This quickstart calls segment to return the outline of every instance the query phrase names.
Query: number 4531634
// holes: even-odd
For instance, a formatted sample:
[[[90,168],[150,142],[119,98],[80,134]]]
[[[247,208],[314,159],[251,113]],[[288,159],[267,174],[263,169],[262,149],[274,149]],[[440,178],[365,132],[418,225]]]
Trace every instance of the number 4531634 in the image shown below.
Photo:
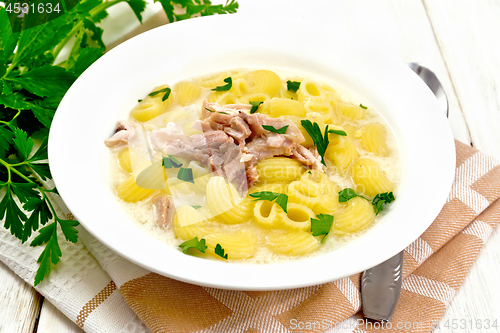
[[[36,13],[40,14],[45,13],[49,14],[53,12],[59,13],[61,12],[60,3],[53,4],[49,2],[46,3],[40,2],[36,4],[34,3],[28,4],[30,3],[8,3],[5,9],[8,13],[20,14],[20,15],[32,13]]]
[[[450,319],[445,322],[443,326],[448,329],[465,329],[469,330],[474,331],[474,329],[498,329],[497,319],[490,320],[490,319]]]

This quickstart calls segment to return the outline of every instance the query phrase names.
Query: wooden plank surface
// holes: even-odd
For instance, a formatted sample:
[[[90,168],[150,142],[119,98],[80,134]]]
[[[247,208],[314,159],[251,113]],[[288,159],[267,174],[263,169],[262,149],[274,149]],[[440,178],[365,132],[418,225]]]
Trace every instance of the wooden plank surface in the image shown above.
[[[500,34],[500,1],[467,1],[445,0],[440,1],[424,0],[425,6],[453,83],[466,122],[473,146],[482,151],[500,159],[500,48],[497,41]],[[472,320],[475,326],[469,332],[494,332],[499,330],[481,328],[478,324],[486,320],[495,321],[500,325],[500,291],[498,287],[498,276],[500,276],[500,228],[496,228],[488,240],[474,265],[441,321],[441,327],[457,319]]]
[[[49,302],[48,301],[44,301],[40,312],[37,333],[55,333],[53,332],[62,333],[83,333],[83,330],[76,325],[71,321]]]
[[[0,332],[3,333],[33,332],[35,328],[38,315],[40,311],[42,298],[37,292],[16,275],[0,261]]]
[[[283,16],[308,19],[331,24],[337,32],[348,31],[365,38],[378,41],[381,47],[396,55],[404,62],[414,61],[423,63],[434,70],[442,81],[450,101],[450,121],[455,138],[467,143],[471,142],[477,148],[500,159],[500,94],[497,90],[500,85],[500,48],[497,42],[500,31],[500,1],[434,0],[330,0],[316,1],[294,0],[239,0],[241,14]],[[41,297],[0,263],[0,333],[34,332],[38,316],[37,332],[82,332],[47,301],[40,307]],[[490,238],[462,287],[453,300],[442,321],[457,319],[475,319],[498,318],[500,325],[500,291],[497,280],[500,273],[500,230],[496,230]]]

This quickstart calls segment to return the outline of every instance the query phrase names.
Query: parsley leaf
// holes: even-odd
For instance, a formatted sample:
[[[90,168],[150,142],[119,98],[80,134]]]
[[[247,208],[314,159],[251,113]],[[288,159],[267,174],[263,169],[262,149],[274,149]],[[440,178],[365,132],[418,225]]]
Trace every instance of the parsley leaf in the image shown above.
[[[24,226],[23,235],[21,239],[23,243],[31,236],[32,232],[38,230],[39,224],[44,225],[52,218],[52,214],[49,207],[45,201],[38,197],[30,197],[23,206],[23,209],[27,211],[31,211],[31,214]]]
[[[250,193],[249,195],[254,198],[257,198],[253,201],[265,200],[272,201],[276,199],[279,195],[279,193],[277,193],[269,191],[262,191],[260,192]]]
[[[294,92],[296,92],[300,87],[301,82],[295,81],[291,81],[289,80],[285,83],[287,83],[287,90]]]
[[[378,215],[383,209],[383,205],[386,204],[390,203],[395,200],[395,198],[393,194],[393,192],[384,192],[386,193],[381,193],[376,195],[372,201],[375,210],[375,214]]]
[[[252,193],[248,194],[252,197],[256,199],[252,201],[266,200],[270,201],[274,201],[276,198],[276,204],[278,204],[286,213],[287,211],[287,206],[288,196],[284,194],[280,193],[277,193],[269,191],[263,191],[259,192]]]
[[[277,130],[274,126],[266,125],[262,125],[262,126],[264,129],[274,133],[283,134],[284,134],[289,126],[290,125],[287,125],[278,129]]]
[[[180,168],[183,164],[183,163],[177,160],[174,156],[169,154],[168,157],[163,157],[162,160],[162,166],[166,167],[165,168],[165,169],[176,168]]]
[[[45,65],[26,72],[18,76],[12,77],[13,78],[7,77],[6,79],[13,83],[19,84],[24,89],[25,89],[31,93],[41,97],[46,97],[54,95],[62,97],[76,79],[77,76],[61,67],[49,65]]]
[[[0,204],[0,221],[5,217],[4,227],[10,230],[11,234],[20,239],[24,238],[23,237],[23,231],[24,223],[27,219],[26,214],[22,211],[14,200],[12,190],[12,186],[7,184],[7,190]]]
[[[190,168],[185,168],[181,167],[179,170],[177,177],[180,180],[182,180],[186,182],[194,183],[194,179],[192,169]]]
[[[380,193],[375,196],[371,202],[374,208],[375,214],[378,215],[383,209],[383,204],[388,204],[394,201],[395,199],[393,192],[388,192]],[[364,199],[370,201],[367,198],[356,193],[353,189],[349,188],[345,188],[339,192],[339,202],[346,202],[351,199],[355,197],[360,197]]]
[[[329,142],[328,133],[328,125],[326,126],[324,135],[322,134],[318,124],[315,122],[313,123],[309,120],[301,120],[301,124],[308,133],[313,141],[316,147],[319,154],[322,158],[321,162],[326,166],[324,155],[328,146]]]
[[[14,137],[13,141],[19,153],[23,159],[23,160],[27,160],[30,153],[33,147],[34,141],[33,139],[27,137],[27,133],[24,131],[18,128],[17,127],[14,131]]]
[[[34,284],[37,285],[47,276],[48,276],[51,270],[51,264],[56,265],[59,261],[62,254],[61,250],[57,241],[57,225],[55,221],[39,230],[39,235],[31,242],[30,246],[37,246],[41,245],[46,244],[45,248],[40,255],[37,261],[40,265],[35,276]]]
[[[347,136],[347,133],[345,131],[341,130],[338,130],[330,129],[329,128],[328,133],[338,134],[337,135],[343,136]]]
[[[0,126],[0,158],[3,158],[7,152],[9,148],[13,142],[12,140],[14,137],[14,133],[5,126]]]
[[[277,204],[282,208],[285,213],[287,213],[287,206],[288,196],[284,194],[280,193],[277,198],[276,200],[276,204]]]
[[[165,93],[162,98],[162,101],[164,101],[168,99],[171,93],[171,88],[167,87],[166,88],[158,90],[158,91],[151,92],[151,93],[147,95],[153,97],[160,93]]]
[[[225,254],[225,252],[221,245],[218,242],[215,248],[215,254],[227,260],[228,258],[228,254]]]
[[[250,114],[254,114],[253,113],[257,112],[257,111],[259,107],[263,102],[259,101],[249,101],[249,102],[252,106],[251,111],[250,109]]]
[[[186,241],[179,245],[179,246],[182,250],[183,253],[187,253],[187,252],[190,248],[194,248],[199,250],[200,252],[204,253],[207,248],[206,244],[205,239],[198,240],[198,239],[199,238],[195,237],[193,239]]]
[[[313,235],[313,236],[317,236],[325,234],[326,235],[329,233],[331,228],[333,224],[334,217],[333,215],[323,214],[318,214],[320,215],[316,215],[317,219],[311,218],[311,231]]]
[[[226,81],[226,85],[215,87],[217,88],[210,89],[213,91],[229,91],[231,89],[232,85],[232,78],[230,77],[228,77],[223,80],[225,83]]]
[[[126,0],[127,3],[130,7],[136,16],[140,23],[141,22],[142,24],[142,18],[141,14],[144,10],[146,6],[146,2],[145,2],[141,0]]]
[[[170,22],[180,21],[197,15],[205,16],[209,15],[218,14],[235,13],[238,8],[238,4],[235,0],[227,1],[225,5],[212,5],[210,0],[155,0],[155,2],[160,2]],[[174,4],[176,8],[180,7],[182,10],[174,10]],[[181,13],[185,10],[185,14]]]
[[[339,195],[339,202],[346,202],[351,199],[355,197],[360,196],[353,189],[349,188],[345,188],[338,193]]]

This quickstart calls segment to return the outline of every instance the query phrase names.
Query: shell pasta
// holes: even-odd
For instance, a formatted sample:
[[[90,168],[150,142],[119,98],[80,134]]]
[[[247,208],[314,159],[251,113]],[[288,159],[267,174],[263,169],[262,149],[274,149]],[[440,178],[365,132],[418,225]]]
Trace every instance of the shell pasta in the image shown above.
[[[382,216],[380,210],[393,200],[400,181],[398,148],[393,133],[378,113],[363,104],[369,103],[350,93],[334,82],[283,71],[264,69],[238,69],[161,85],[154,88],[132,109],[128,120],[121,122],[115,134],[104,142],[111,150],[113,186],[117,198],[142,226],[159,238],[188,254],[209,259],[263,263],[279,260],[290,260],[333,250],[352,238],[364,232]]]

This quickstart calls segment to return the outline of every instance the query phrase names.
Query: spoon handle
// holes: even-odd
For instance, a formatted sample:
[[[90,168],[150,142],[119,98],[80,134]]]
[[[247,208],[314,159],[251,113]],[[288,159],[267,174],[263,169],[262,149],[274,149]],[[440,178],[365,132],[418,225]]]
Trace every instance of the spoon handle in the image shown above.
[[[385,321],[389,320],[393,313],[399,297],[402,280],[403,252],[400,253],[375,267],[367,270],[363,273],[361,283],[361,288],[363,311],[365,317],[381,321]],[[409,63],[408,65],[428,86],[441,104],[448,117],[449,107],[448,100],[440,82],[432,70],[417,63]]]
[[[400,253],[376,266],[365,271],[362,276],[361,285],[361,289],[363,309],[363,313],[366,318],[382,321],[388,321],[394,312],[400,292],[402,280],[403,252]]]

